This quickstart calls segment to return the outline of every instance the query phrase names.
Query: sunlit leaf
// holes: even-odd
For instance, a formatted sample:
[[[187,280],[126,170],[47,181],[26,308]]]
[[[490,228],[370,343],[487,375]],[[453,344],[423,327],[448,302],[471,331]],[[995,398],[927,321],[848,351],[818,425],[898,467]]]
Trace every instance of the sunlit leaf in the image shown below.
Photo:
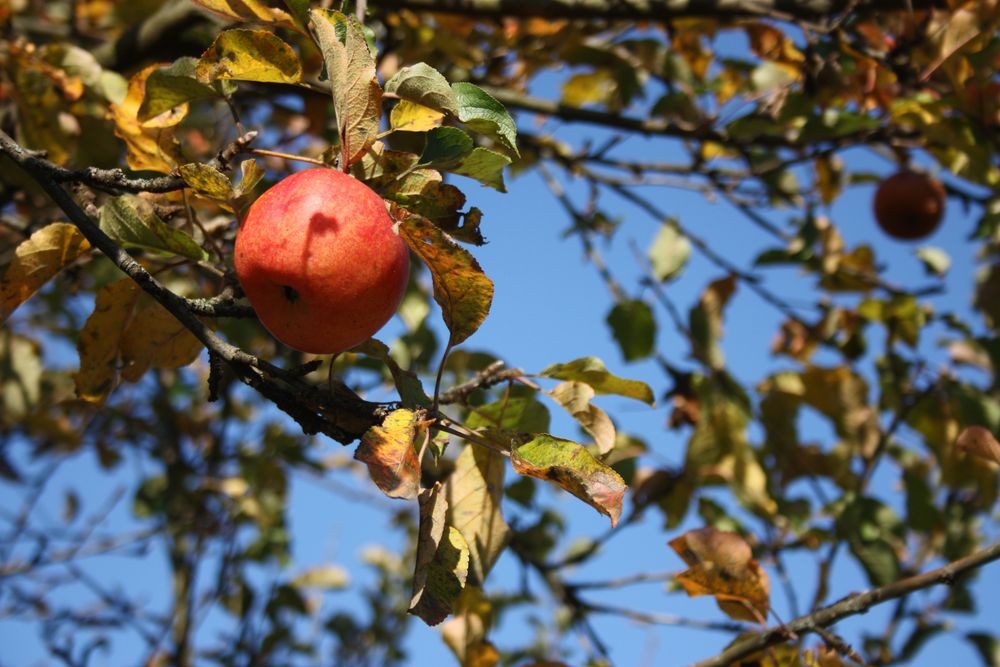
[[[228,200],[232,193],[229,178],[219,170],[209,165],[200,163],[191,163],[179,166],[178,171],[188,186],[198,194],[213,199],[223,201]]]
[[[103,403],[117,383],[119,372],[119,353],[122,337],[129,322],[139,295],[139,289],[135,282],[127,278],[106,285],[97,292],[94,309],[80,332],[77,346],[80,362],[79,372],[74,375],[76,394],[80,399],[97,404]]]
[[[137,72],[129,79],[127,92],[121,104],[111,104],[111,115],[115,125],[115,134],[126,143],[128,166],[133,169],[170,172],[178,165],[180,156],[179,144],[174,137],[174,128],[187,115],[188,105],[183,103],[145,120],[140,120],[138,114],[144,100],[147,80],[160,66],[153,64]]]
[[[465,340],[477,330],[488,314],[493,299],[493,283],[482,271],[478,263],[470,253],[447,238],[442,231],[425,219],[397,207],[394,211],[395,218],[400,221],[400,233],[410,247],[427,265],[432,275],[435,299],[442,309],[442,315],[450,333],[451,344],[456,345]]]
[[[459,117],[459,106],[451,87],[443,75],[430,66],[423,62],[401,68],[385,85],[385,92],[396,96],[403,100],[443,113]]]
[[[626,361],[631,361],[648,357],[654,350],[656,334],[656,323],[651,307],[643,300],[625,300],[616,303],[609,313],[606,320],[612,331],[613,337],[618,344]]]
[[[193,2],[218,15],[229,20],[281,25],[285,27],[295,27],[295,24],[287,13],[282,10],[272,7],[260,0],[192,0]]]
[[[328,564],[309,569],[293,577],[292,583],[298,587],[331,590],[338,590],[350,586],[350,577],[348,572],[342,567],[332,564]]]
[[[458,529],[468,546],[470,553],[470,568],[473,581],[483,582],[506,545],[509,530],[501,512],[501,505],[506,459],[497,452],[474,445],[465,445],[455,462],[455,468],[445,483],[444,489],[448,502],[448,524]]]
[[[373,426],[364,434],[353,458],[366,464],[373,481],[388,496],[394,498],[412,499],[418,496],[420,485],[420,464],[414,442],[416,430],[416,417],[414,411],[407,409],[398,409],[389,414],[380,426]]]
[[[227,79],[279,83],[295,83],[301,79],[302,70],[298,57],[290,46],[269,30],[230,29],[220,33],[210,47],[202,55],[196,66],[196,73],[198,80],[205,83]]]
[[[440,483],[419,494],[420,521],[417,545],[416,563],[413,581],[413,594],[408,612],[418,616],[429,625],[435,625],[443,621],[452,610],[465,585],[468,574],[470,553],[467,545],[460,531],[447,523],[448,504]]]
[[[541,376],[564,380],[579,381],[588,384],[599,394],[613,394],[636,399],[651,405],[656,404],[652,390],[648,385],[640,381],[624,379],[609,372],[603,362],[598,357],[585,357],[563,364],[554,364],[544,369],[540,374]]]
[[[123,365],[122,376],[125,381],[136,382],[151,368],[180,368],[193,362],[202,351],[202,344],[189,330],[161,305],[155,303],[137,312],[122,336],[121,351]]]
[[[407,100],[401,100],[392,110],[390,117],[390,125],[393,129],[414,132],[422,132],[430,130],[441,125],[444,117],[444,113]]]
[[[971,426],[964,429],[958,437],[957,445],[971,454],[980,458],[1000,464],[1000,443],[989,430],[981,426]]]
[[[481,88],[471,83],[461,82],[452,84],[452,90],[458,105],[458,116],[460,121],[477,132],[490,136],[511,152],[518,156],[516,141],[517,130],[516,124],[503,105]]]
[[[376,139],[381,115],[382,89],[377,80],[374,60],[360,23],[355,19],[336,12],[313,8],[310,12],[313,27],[322,50],[328,77],[333,90],[333,99],[341,143],[341,151],[345,167],[360,159]]]
[[[738,534],[719,530],[712,526],[686,532],[681,536],[670,541],[669,545],[688,565],[689,569],[677,575],[676,579],[690,596],[713,595],[721,609],[734,619],[765,623],[770,609],[770,583],[767,575],[753,558],[750,547]]]
[[[662,225],[652,245],[649,249],[648,254],[654,276],[663,283],[678,277],[685,267],[690,256],[691,246],[687,238],[681,233],[676,224],[669,221]]]
[[[915,254],[922,263],[927,274],[940,277],[946,274],[951,265],[951,259],[947,252],[940,248],[930,246],[926,246],[914,250]]]
[[[5,322],[19,305],[23,303],[64,268],[73,262],[90,248],[90,244],[74,225],[66,223],[52,223],[37,230],[26,240],[20,243],[15,250],[14,257],[0,280],[0,323]]]
[[[519,397],[511,397],[479,406],[466,418],[466,425],[473,429],[489,425],[516,432],[528,433],[548,431],[550,422],[550,414],[547,408],[541,403],[533,398]]]
[[[567,381],[560,384],[547,393],[568,411],[593,438],[599,454],[603,456],[614,448],[616,435],[614,426],[609,416],[601,409],[590,402],[595,395],[595,390],[589,385],[583,382]]]
[[[462,159],[461,163],[450,169],[454,173],[472,178],[489,187],[501,192],[506,192],[506,187],[503,178],[503,169],[512,162],[509,157],[482,147],[476,147],[467,156]]]
[[[134,247],[161,253],[174,254],[197,260],[207,259],[207,252],[188,235],[165,222],[157,216],[148,202],[132,195],[125,195],[108,200],[100,210],[100,227],[109,236],[127,247]]]
[[[544,434],[538,434],[534,439],[511,450],[511,460],[515,470],[520,474],[550,481],[582,500],[610,518],[612,527],[616,525],[621,515],[623,498],[627,485],[618,473],[595,458],[581,444]]]

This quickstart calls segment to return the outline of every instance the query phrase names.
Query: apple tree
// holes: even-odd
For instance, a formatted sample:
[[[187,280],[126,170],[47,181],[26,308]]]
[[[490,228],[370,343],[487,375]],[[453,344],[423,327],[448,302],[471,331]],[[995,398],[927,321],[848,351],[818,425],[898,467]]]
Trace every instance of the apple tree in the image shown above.
[[[441,639],[461,666],[615,664],[628,654],[609,627],[622,620],[666,628],[672,639],[709,631],[703,665],[884,665],[909,662],[939,641],[957,642],[986,665],[1000,665],[1000,638],[982,610],[991,608],[988,564],[1000,558],[997,499],[1000,458],[1000,161],[1000,8],[994,0],[624,0],[134,0],[1,0],[0,5],[0,486],[0,619],[27,629],[45,660],[68,664],[419,664],[407,642]],[[306,168],[335,171],[375,196],[411,266],[395,323],[336,355],[301,353],[267,333],[273,303],[248,300],[233,261],[239,229],[263,191]],[[525,369],[514,349],[476,344],[498,289],[527,267],[513,252],[484,269],[478,258],[507,233],[507,198],[544,197],[560,216],[538,220],[521,248],[561,233],[555,263],[582,256],[599,290],[556,331],[522,318],[505,325],[536,342],[599,330],[614,355],[574,354]],[[399,549],[368,550],[360,583],[333,562],[302,570],[294,561],[293,491],[306,478],[326,486],[333,507],[357,498],[379,507]],[[113,574],[124,559],[165,573],[163,600],[146,600]],[[302,321],[311,340],[336,338],[349,310]],[[97,461],[92,478],[125,481],[121,491],[73,486],[83,461]],[[608,558],[623,538],[642,545],[643,559]],[[889,608],[875,625],[840,624],[875,607]],[[649,583],[660,589],[655,606],[627,593]],[[601,530],[578,520],[581,508],[604,516]],[[264,216],[275,231],[293,226],[270,209]],[[361,606],[337,602],[347,587]],[[659,410],[655,427],[632,425]]]

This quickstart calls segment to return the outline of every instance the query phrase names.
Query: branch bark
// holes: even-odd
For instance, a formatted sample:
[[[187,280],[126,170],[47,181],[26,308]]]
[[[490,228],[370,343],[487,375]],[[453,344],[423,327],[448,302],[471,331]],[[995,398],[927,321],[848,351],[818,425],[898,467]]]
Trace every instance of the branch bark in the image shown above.
[[[848,9],[859,11],[885,11],[947,6],[942,0],[804,0],[394,0],[390,2],[382,0],[370,4],[391,9],[409,9],[495,18],[503,16],[580,19],[639,20],[665,20],[688,17],[733,18],[771,17],[782,16],[795,19],[816,19]]]
[[[939,568],[862,593],[849,596],[840,601],[792,621],[756,634],[732,646],[712,658],[697,663],[692,667],[726,667],[767,648],[783,643],[793,637],[829,626],[847,617],[867,612],[871,608],[883,602],[903,597],[917,591],[939,584],[951,584],[961,575],[976,569],[1000,558],[1000,542]]]

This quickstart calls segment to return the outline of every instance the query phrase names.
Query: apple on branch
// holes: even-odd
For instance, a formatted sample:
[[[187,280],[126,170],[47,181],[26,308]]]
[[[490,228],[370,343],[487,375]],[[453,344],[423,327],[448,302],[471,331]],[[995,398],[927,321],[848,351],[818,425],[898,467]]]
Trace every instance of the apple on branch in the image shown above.
[[[401,300],[408,280],[409,250],[393,225],[382,198],[360,181],[335,169],[317,168],[291,175],[266,191],[250,208],[237,234],[235,246],[235,269],[243,290],[264,326],[281,342],[300,351],[318,354],[332,354],[346,350],[368,339],[393,316]]]

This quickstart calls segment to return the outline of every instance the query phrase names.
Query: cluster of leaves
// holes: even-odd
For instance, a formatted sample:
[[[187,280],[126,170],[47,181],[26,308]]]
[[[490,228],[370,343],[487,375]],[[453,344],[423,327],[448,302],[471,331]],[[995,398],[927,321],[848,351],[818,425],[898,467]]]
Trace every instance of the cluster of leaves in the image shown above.
[[[605,536],[561,557],[555,553],[566,527],[534,480],[551,482],[623,527],[658,509],[666,531],[701,523],[668,543],[689,569],[667,578],[690,595],[709,595],[737,622],[765,624],[773,605],[766,565],[780,568],[792,549],[817,556],[815,610],[829,596],[834,561],[844,546],[874,587],[889,584],[935,560],[968,556],[986,540],[998,490],[1000,268],[997,65],[1000,61],[996,3],[951,1],[948,10],[809,17],[791,27],[776,20],[683,17],[639,26],[573,18],[477,18],[451,13],[420,13],[373,1],[368,22],[300,0],[195,0],[197,25],[174,41],[199,47],[117,63],[114,49],[89,52],[73,41],[80,33],[122,46],[132,22],[170,21],[171,2],[83,0],[42,9],[0,5],[0,98],[18,143],[68,167],[129,167],[130,173],[59,172],[61,180],[86,185],[74,195],[103,232],[178,296],[213,297],[245,316],[228,274],[235,222],[262,186],[289,172],[288,154],[350,173],[381,195],[420,264],[399,312],[407,331],[390,346],[374,339],[335,359],[316,361],[273,345],[252,318],[204,318],[241,349],[263,350],[302,378],[321,367],[352,385],[310,383],[331,396],[332,413],[369,391],[395,390],[349,433],[360,440],[354,454],[382,494],[407,501],[394,516],[413,544],[404,557],[370,556],[377,580],[368,620],[337,611],[324,619],[343,662],[398,662],[406,610],[443,628],[444,639],[463,666],[552,657],[544,642],[502,655],[488,637],[503,611],[536,598],[500,599],[486,590],[485,579],[505,549],[542,580],[569,618],[557,627],[596,636],[587,615],[599,608],[566,579],[569,567],[598,558]],[[5,153],[0,294],[0,335],[2,435],[32,442],[35,462],[91,447],[109,469],[122,460],[125,443],[156,469],[137,486],[135,514],[161,527],[174,573],[173,653],[179,664],[188,658],[194,588],[210,553],[224,553],[206,599],[218,600],[238,621],[237,641],[202,652],[222,664],[314,654],[296,621],[314,613],[308,591],[346,586],[345,573],[332,566],[280,577],[270,588],[255,586],[249,563],[285,563],[291,550],[286,515],[291,474],[334,476],[336,466],[220,366],[217,349],[203,365],[203,338],[95,250]],[[646,441],[620,431],[594,399],[611,394],[655,405],[650,386],[618,377],[594,356],[551,365],[535,375],[503,368],[494,354],[452,349],[472,336],[489,313],[494,286],[465,246],[484,244],[483,214],[447,176],[461,176],[502,192],[506,167],[542,173],[613,298],[605,321],[625,361],[655,360],[665,373],[669,428],[686,442],[674,466],[650,456]],[[949,257],[936,247],[918,249],[930,288],[902,288],[887,281],[875,244],[848,245],[831,208],[851,186],[873,182],[874,174],[851,171],[840,153],[859,146],[906,165],[921,162],[944,169],[949,193],[978,216],[973,236],[982,266],[972,299],[981,323],[932,299],[948,285]],[[769,239],[748,270],[714,250],[710,237],[632,186],[675,185],[728,203]],[[764,378],[740,378],[727,361],[723,334],[727,307],[749,294],[784,318]],[[974,611],[972,580],[964,578],[942,599],[896,611],[915,622],[898,650],[895,626],[862,638],[872,661],[905,660],[942,626],[939,613]],[[679,142],[677,163],[635,159],[619,136],[573,146],[551,124],[519,129],[507,108]],[[599,255],[627,225],[610,212],[607,195],[634,205],[660,227],[634,276]],[[794,267],[815,284],[814,308],[793,307],[761,277],[775,267]],[[666,292],[687,279],[696,255],[719,269],[684,316]],[[787,647],[766,655],[778,664],[842,664],[853,657],[827,637],[832,653]],[[573,417],[587,445],[550,434],[551,404]],[[0,473],[34,493],[29,467],[0,449]],[[542,76],[568,67],[555,101],[524,94]],[[588,200],[579,205],[553,180],[556,169],[587,184]],[[902,504],[880,493],[871,479],[880,466],[900,482]],[[80,363],[65,369],[45,352],[65,340],[77,348]],[[54,654],[66,650],[60,631],[75,619],[54,614],[47,639]],[[687,350],[662,350],[664,320],[673,324]],[[429,315],[431,298],[439,305],[447,332],[442,346]],[[70,27],[66,41],[34,28],[32,20]],[[997,650],[994,636],[969,635],[984,657]],[[37,563],[61,557],[55,547],[34,542]],[[247,120],[270,148],[251,150]],[[256,433],[251,445],[232,438],[233,427]],[[137,618],[141,633],[156,634],[156,619]],[[505,487],[507,460],[519,476]]]

